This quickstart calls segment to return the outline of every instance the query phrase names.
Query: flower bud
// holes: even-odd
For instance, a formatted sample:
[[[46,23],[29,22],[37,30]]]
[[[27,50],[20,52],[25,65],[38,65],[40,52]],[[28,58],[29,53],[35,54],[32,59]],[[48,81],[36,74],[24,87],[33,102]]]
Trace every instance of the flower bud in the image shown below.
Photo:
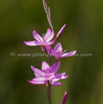
[[[66,104],[68,93],[67,91],[66,91],[63,97],[62,102],[61,104]]]
[[[55,41],[56,40],[61,36],[61,35],[64,30],[64,29],[66,25],[65,23],[62,28],[61,28],[57,34]]]

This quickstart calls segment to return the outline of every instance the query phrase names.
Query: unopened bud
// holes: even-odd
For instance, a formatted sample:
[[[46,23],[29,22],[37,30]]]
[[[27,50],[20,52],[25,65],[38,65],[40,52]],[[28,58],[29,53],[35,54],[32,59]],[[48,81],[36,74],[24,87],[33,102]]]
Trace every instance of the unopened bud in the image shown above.
[[[55,41],[60,37],[63,32],[66,25],[65,23],[62,28],[61,28],[57,34]]]
[[[63,97],[62,102],[61,104],[66,104],[68,93],[67,91],[66,91]]]

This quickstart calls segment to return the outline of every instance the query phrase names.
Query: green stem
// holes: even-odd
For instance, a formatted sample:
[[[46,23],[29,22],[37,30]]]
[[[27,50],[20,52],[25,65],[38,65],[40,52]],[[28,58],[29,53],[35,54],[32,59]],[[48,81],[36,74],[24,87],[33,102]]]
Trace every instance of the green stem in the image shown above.
[[[51,104],[51,100],[50,93],[51,89],[50,91],[51,87],[51,85],[49,81],[48,80],[47,92],[48,96],[49,104]]]

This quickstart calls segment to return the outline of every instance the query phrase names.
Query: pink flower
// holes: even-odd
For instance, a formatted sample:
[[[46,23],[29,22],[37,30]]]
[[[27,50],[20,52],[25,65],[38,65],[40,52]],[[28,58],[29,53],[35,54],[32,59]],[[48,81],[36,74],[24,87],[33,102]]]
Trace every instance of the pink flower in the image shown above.
[[[66,91],[63,97],[62,102],[61,104],[66,104],[68,93],[67,91]]]
[[[33,31],[33,36],[36,39],[32,41],[28,41],[28,42],[26,42],[24,41],[24,43],[29,46],[37,46],[37,45],[50,45],[54,43],[54,41],[51,41],[54,36],[54,31],[53,30],[51,31],[48,27],[47,31],[45,35],[43,35],[43,37],[40,36],[35,30]],[[50,42],[51,41],[51,42]]]
[[[65,72],[60,74],[55,73],[58,71],[58,70],[60,66],[60,61],[58,61],[50,67],[49,66],[44,60],[42,63],[42,70],[40,70],[32,66],[31,67],[34,72],[34,73],[36,77],[34,78],[30,81],[28,80],[29,83],[37,85],[42,84],[46,84],[47,86],[48,82],[48,80],[51,84],[52,85],[56,86],[60,86],[63,84],[59,82],[56,82],[60,80],[60,79],[64,79],[68,77],[69,76],[65,75],[66,73]]]
[[[50,53],[50,54],[54,56],[57,60],[60,58],[64,57],[68,57],[73,56],[76,52],[76,50],[69,52],[65,53],[66,51],[65,49],[64,52],[61,44],[60,42],[58,43],[57,44],[54,48],[54,51],[52,48],[52,51],[50,46],[46,46],[46,49],[49,55],[49,51]],[[43,48],[42,49],[44,52]],[[50,50],[51,50],[51,51],[50,52]]]

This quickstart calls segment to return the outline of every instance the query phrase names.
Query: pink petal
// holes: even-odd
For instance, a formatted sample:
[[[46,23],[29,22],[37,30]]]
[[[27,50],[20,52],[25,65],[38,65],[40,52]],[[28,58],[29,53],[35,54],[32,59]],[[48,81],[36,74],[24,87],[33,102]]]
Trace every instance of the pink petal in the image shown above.
[[[49,45],[46,46],[46,50],[47,50],[48,54],[54,55],[55,53],[53,49],[51,49],[51,47]],[[51,52],[50,51],[51,51]],[[49,53],[50,52],[50,53]]]
[[[59,86],[64,85],[62,83],[58,82],[54,82],[51,84],[55,86]]]
[[[31,80],[34,81],[38,81],[36,82],[40,81],[38,82],[45,81],[45,77],[37,77]]]
[[[60,61],[57,61],[56,63],[51,66],[48,70],[48,71],[52,73],[56,73],[58,70],[60,66]]]
[[[69,76],[67,75],[63,76],[59,76],[57,77],[56,75],[54,79],[52,79],[52,82],[56,82],[62,79],[65,79]]]
[[[33,37],[39,42],[43,42],[43,39],[34,29],[33,33]]]
[[[35,44],[40,45],[44,45],[44,43],[42,42],[35,41]]]
[[[39,75],[40,76],[45,76],[45,73],[38,69],[32,66],[31,67],[34,72],[35,73]]]
[[[65,75],[66,73],[67,72],[63,72],[62,74],[61,72],[61,75]]]
[[[61,53],[63,54],[68,50],[65,50]]]
[[[48,80],[52,80],[56,77],[55,76],[54,74],[50,76],[46,79]]]
[[[34,81],[30,81],[28,80],[29,83],[37,85],[44,84],[46,83],[44,81],[38,82]]]
[[[62,79],[59,78],[54,78],[53,77],[52,82],[56,82]]]
[[[49,66],[44,60],[42,63],[42,68],[41,69],[45,71],[49,68]]]
[[[51,45],[55,42],[53,41],[45,43],[45,45]]]
[[[35,42],[37,41],[27,41],[29,42],[24,41],[25,44],[29,46],[34,46],[39,45]]]
[[[53,29],[51,33],[51,30],[48,28],[46,33],[44,37],[44,41],[48,41],[48,42],[54,37],[54,33]]]
[[[76,50],[66,53],[62,54],[61,58],[62,57],[68,57],[73,56],[76,52]]]
[[[62,104],[66,104],[68,94],[67,90],[64,95],[62,100]]]
[[[36,77],[40,77],[40,75],[34,72],[34,74]]]
[[[62,51],[62,47],[60,42],[58,43],[57,43],[54,49],[56,52],[57,53],[61,53]]]
[[[61,58],[62,53],[57,53],[53,55],[55,56],[54,57],[57,59]]]
[[[55,73],[55,78],[60,79],[64,79],[68,77],[68,75],[56,74]]]
[[[54,55],[55,53],[53,49],[50,49],[52,48],[48,45],[45,46],[48,54],[50,55]],[[42,46],[41,47],[41,48],[44,53],[44,50]]]

